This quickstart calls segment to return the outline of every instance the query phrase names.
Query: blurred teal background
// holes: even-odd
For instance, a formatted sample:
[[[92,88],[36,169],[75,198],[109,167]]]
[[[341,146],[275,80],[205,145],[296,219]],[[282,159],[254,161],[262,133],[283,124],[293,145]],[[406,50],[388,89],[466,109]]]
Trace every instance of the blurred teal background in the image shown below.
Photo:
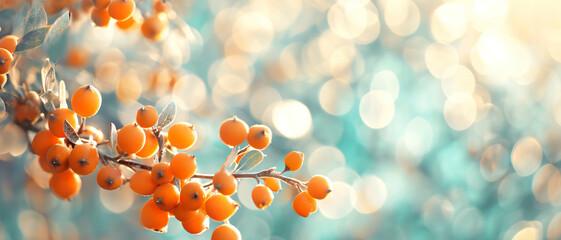
[[[561,57],[561,2],[550,0],[449,0],[355,0],[321,1],[317,0],[193,1],[171,0],[176,17],[165,40],[155,43],[144,39],[138,31],[122,32],[112,24],[106,28],[91,27],[88,14],[74,16],[70,30],[58,41],[26,53],[31,58],[48,57],[57,64],[58,78],[64,80],[70,93],[85,83],[92,83],[102,91],[104,103],[99,114],[87,122],[109,134],[109,121],[119,127],[132,121],[140,105],[153,104],[160,111],[172,99],[178,103],[179,111],[176,121],[187,121],[196,124],[199,140],[188,152],[197,156],[200,173],[215,173],[230,151],[218,138],[218,127],[224,119],[237,115],[250,125],[264,123],[273,129],[273,141],[260,168],[276,167],[282,169],[284,155],[293,150],[305,152],[304,168],[288,175],[306,180],[317,174],[327,175],[333,182],[333,192],[309,218],[301,218],[292,211],[291,203],[296,191],[285,184],[271,206],[262,212],[255,209],[250,197],[254,180],[241,180],[235,199],[243,205],[230,221],[248,239],[561,239],[561,97],[560,61]],[[210,239],[211,231],[193,237],[185,232],[178,221],[170,220],[169,233],[159,234],[143,229],[138,223],[138,213],[147,198],[135,195],[126,185],[115,191],[100,190],[93,176],[84,177],[81,193],[71,202],[60,201],[48,191],[48,176],[41,172],[35,156],[26,151],[24,134],[14,124],[6,123],[0,133],[0,239]],[[91,62],[84,70],[66,66],[66,53],[74,45],[91,53]],[[136,3],[144,16],[150,15],[151,0]],[[38,90],[41,83],[32,77],[26,79]],[[211,230],[220,224],[211,220]]]

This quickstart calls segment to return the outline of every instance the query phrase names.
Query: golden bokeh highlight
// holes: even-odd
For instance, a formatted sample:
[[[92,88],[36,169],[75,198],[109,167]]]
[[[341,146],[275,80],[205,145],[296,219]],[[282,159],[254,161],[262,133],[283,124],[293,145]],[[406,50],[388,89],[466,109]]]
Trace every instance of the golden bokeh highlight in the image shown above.
[[[517,174],[521,176],[527,176],[535,172],[541,164],[543,152],[541,144],[533,137],[526,137],[519,140],[514,146],[512,150],[511,157],[512,165]]]
[[[392,96],[386,92],[381,90],[375,90],[369,92],[362,97],[360,103],[359,110],[362,121],[369,127],[374,129],[378,129],[386,127],[392,120],[394,116],[395,112],[395,106],[394,101]]]

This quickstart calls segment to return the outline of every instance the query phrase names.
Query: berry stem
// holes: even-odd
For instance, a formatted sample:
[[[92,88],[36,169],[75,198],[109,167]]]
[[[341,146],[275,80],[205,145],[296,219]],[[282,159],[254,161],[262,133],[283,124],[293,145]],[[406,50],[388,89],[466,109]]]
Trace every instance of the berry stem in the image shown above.
[[[159,128],[153,128],[153,133],[156,137],[158,140],[158,145],[159,147],[157,156],[154,157],[154,164],[161,162],[162,160],[165,148],[164,148],[165,143],[162,135],[161,134],[161,128],[157,127]]]
[[[277,169],[273,167],[269,169],[263,170],[259,172],[253,173],[233,173],[234,177],[239,179],[244,178],[250,178],[257,179],[261,178],[266,177],[276,178],[300,190],[305,187],[304,183],[297,179],[280,175],[280,172],[276,172],[273,170]],[[212,180],[213,176],[214,175],[208,174],[196,174],[191,178],[196,178],[203,179]]]
[[[81,123],[79,128],[77,132],[78,135],[82,133],[84,131],[86,122],[86,118],[85,117],[81,117]]]

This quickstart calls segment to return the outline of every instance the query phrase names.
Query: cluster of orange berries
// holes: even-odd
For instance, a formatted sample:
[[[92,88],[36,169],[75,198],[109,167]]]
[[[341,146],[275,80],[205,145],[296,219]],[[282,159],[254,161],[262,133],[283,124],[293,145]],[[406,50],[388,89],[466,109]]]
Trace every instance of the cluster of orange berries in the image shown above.
[[[2,89],[6,83],[8,79],[7,74],[9,70],[14,59],[13,54],[19,41],[18,37],[14,35],[6,35],[0,39],[0,89]]]
[[[163,0],[154,0],[152,7],[153,13],[145,18],[144,18],[137,8],[134,0],[84,0],[82,3],[82,10],[86,12],[91,10],[91,20],[96,26],[105,27],[109,25],[112,19],[116,20],[116,26],[122,30],[128,31],[140,28],[142,35],[151,40],[158,41],[162,40],[165,36],[168,30],[168,18],[166,13],[170,8],[170,2]]]
[[[80,175],[88,175],[92,173],[96,170],[100,160],[96,145],[103,140],[103,134],[92,126],[84,127],[80,133],[82,137],[89,137],[92,141],[80,142],[76,144],[66,141],[65,122],[75,129],[78,127],[78,116],[85,118],[91,117],[97,113],[101,105],[101,96],[98,90],[90,84],[77,89],[74,93],[71,100],[72,110],[65,108],[58,108],[46,114],[48,129],[44,129],[37,132],[31,143],[31,147],[34,153],[38,155],[41,168],[45,171],[53,174],[49,182],[49,185],[52,191],[57,197],[69,200],[80,192],[81,184]],[[21,123],[22,119],[18,118],[18,114],[27,117],[23,120],[28,120],[33,123],[38,117],[40,113],[38,105],[35,109],[32,114],[26,114],[25,108],[15,106],[15,112],[16,120]],[[38,94],[31,91],[27,93],[34,96]]]
[[[192,234],[200,234],[209,228],[209,219],[225,223],[213,230],[212,239],[241,239],[241,234],[236,227],[228,223],[228,219],[236,213],[240,205],[230,197],[237,192],[239,178],[254,178],[263,180],[264,184],[257,184],[250,195],[257,208],[264,209],[271,205],[274,199],[274,193],[281,190],[281,180],[298,189],[300,193],[294,198],[292,206],[295,212],[305,218],[317,210],[317,200],[325,199],[331,191],[329,179],[319,175],[315,176],[305,183],[282,175],[286,172],[299,170],[303,164],[304,154],[296,151],[288,153],[284,159],[285,168],[283,172],[276,172],[271,169],[252,174],[244,173],[237,173],[237,165],[245,162],[244,157],[248,152],[266,149],[270,145],[272,138],[271,129],[264,125],[254,125],[250,127],[242,120],[234,116],[224,121],[220,126],[219,133],[222,142],[231,147],[236,154],[235,158],[228,158],[220,170],[213,175],[197,174],[196,157],[184,152],[177,153],[176,149],[189,149],[197,141],[197,133],[193,124],[185,122],[174,123],[165,133],[162,128],[171,122],[173,118],[167,123],[153,106],[143,106],[137,112],[135,122],[126,125],[111,135],[111,141],[104,140],[103,133],[93,127],[85,125],[85,119],[93,116],[99,111],[102,101],[99,91],[91,85],[86,85],[76,89],[71,98],[71,110],[67,108],[58,108],[46,114],[48,129],[38,131],[31,144],[32,151],[39,156],[39,163],[43,170],[52,174],[49,184],[51,191],[59,198],[69,200],[78,194],[82,185],[80,176],[93,174],[101,161],[104,166],[97,171],[97,182],[100,187],[107,190],[114,190],[127,183],[134,192],[140,195],[151,197],[144,205],[140,213],[140,224],[151,231],[166,232],[170,217],[173,216],[182,223],[185,230]],[[114,149],[119,156],[114,157],[108,156],[98,151],[97,144],[112,144],[115,139]],[[128,160],[137,158],[154,158],[155,164],[151,166]],[[125,165],[136,172],[128,180],[119,167]],[[166,148],[175,154],[168,162],[162,157],[162,153]],[[195,179],[209,179],[210,183],[203,185]],[[238,152],[237,147],[247,141],[248,146]],[[236,166],[235,170],[229,170],[235,161]],[[82,119],[79,125],[78,116]],[[78,137],[73,139],[73,133]]]
[[[236,146],[242,144],[246,139],[249,146],[254,149],[262,150],[268,147],[271,142],[272,134],[270,128],[264,125],[254,125],[250,127],[242,120],[235,117],[226,120],[221,124],[219,132],[220,137],[224,144],[231,146]],[[306,217],[317,210],[317,200],[325,199],[330,192],[330,181],[322,175],[315,175],[307,184],[307,191],[300,192],[295,198],[293,202],[293,208],[299,216]],[[280,183],[279,178],[268,177],[263,180],[265,185],[259,184],[252,190],[252,198],[255,204],[259,209],[263,209],[270,205],[274,198],[272,191],[278,192],[280,188]],[[236,192],[237,183],[233,175],[224,171],[216,174],[213,179],[214,186],[221,194],[230,195]],[[296,171],[300,169],[303,163],[304,154],[297,151],[292,151],[286,155],[284,161],[285,165],[285,169],[281,174],[288,171]],[[246,152],[239,155],[236,160],[237,164]]]

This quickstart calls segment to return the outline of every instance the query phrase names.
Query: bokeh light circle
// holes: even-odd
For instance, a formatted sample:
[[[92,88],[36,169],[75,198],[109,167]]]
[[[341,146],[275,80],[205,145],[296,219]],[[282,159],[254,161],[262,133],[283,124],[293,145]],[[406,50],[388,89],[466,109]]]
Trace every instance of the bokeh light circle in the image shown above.
[[[369,92],[362,97],[360,103],[359,109],[361,118],[364,123],[369,127],[374,129],[378,129],[386,127],[392,120],[394,116],[395,112],[395,107],[393,99],[391,95],[384,91],[379,90],[375,90]]]

